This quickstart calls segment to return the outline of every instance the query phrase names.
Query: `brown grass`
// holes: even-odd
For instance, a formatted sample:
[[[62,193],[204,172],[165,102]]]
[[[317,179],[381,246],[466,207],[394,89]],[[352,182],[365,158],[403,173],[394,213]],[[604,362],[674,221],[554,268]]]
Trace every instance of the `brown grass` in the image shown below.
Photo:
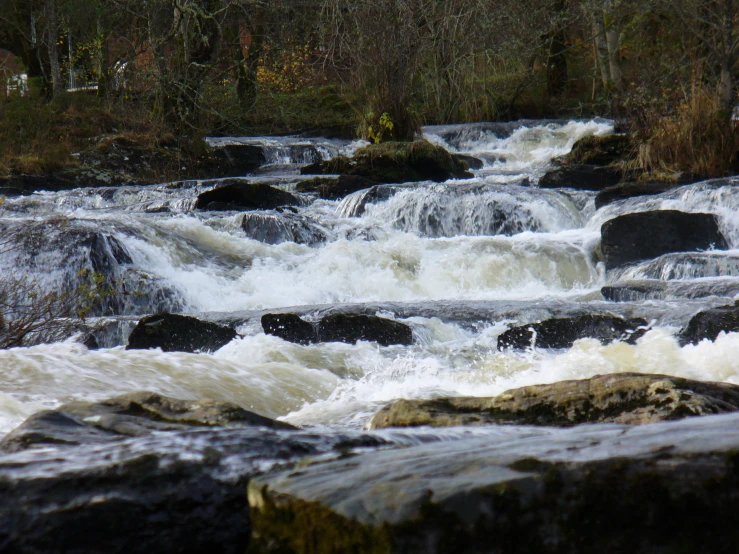
[[[717,94],[704,88],[696,88],[689,97],[677,107],[674,114],[666,117],[652,118],[650,128],[642,130],[643,139],[638,146],[634,163],[635,167],[652,174],[664,174],[687,173],[708,177],[717,177],[732,173],[736,168],[739,151],[739,132],[734,122],[720,111]]]

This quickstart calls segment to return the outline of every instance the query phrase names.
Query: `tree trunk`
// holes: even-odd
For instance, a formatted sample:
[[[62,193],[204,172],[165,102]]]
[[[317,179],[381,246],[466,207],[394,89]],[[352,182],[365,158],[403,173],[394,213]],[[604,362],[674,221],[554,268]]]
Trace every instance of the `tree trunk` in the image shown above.
[[[734,84],[732,72],[735,60],[733,42],[734,0],[724,0],[722,20],[722,43],[723,48],[721,64],[720,85],[720,94],[721,108],[730,118],[734,105]]]
[[[547,65],[547,92],[550,98],[558,96],[563,93],[567,85],[568,77],[568,67],[566,55],[566,38],[564,29],[558,29],[553,32],[550,41],[549,53]],[[564,0],[560,0],[556,5],[554,9],[560,12],[566,9]]]
[[[623,90],[623,82],[620,58],[620,41],[618,29],[615,21],[613,0],[605,0],[603,7],[604,18],[606,25],[606,38],[609,64],[611,81],[617,90]]]
[[[603,15],[603,12],[593,3],[591,14],[592,17],[595,53],[597,64],[600,71],[603,86],[607,88],[611,79],[608,63],[608,47],[606,42]]]
[[[47,0],[48,32],[48,42],[49,58],[52,81],[53,95],[56,96],[64,91],[64,84],[62,79],[59,59],[58,40],[58,22],[56,6],[56,0]]]

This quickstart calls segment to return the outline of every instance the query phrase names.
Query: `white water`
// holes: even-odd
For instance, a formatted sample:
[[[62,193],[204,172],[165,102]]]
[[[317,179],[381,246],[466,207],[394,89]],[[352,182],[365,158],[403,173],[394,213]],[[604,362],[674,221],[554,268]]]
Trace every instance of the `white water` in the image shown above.
[[[0,433],[8,431],[33,412],[74,399],[95,400],[134,390],[151,390],[183,399],[208,398],[231,401],[260,413],[302,425],[363,426],[380,405],[397,397],[420,398],[441,395],[492,395],[517,386],[624,371],[652,372],[739,383],[739,334],[723,335],[715,342],[680,348],[670,328],[655,315],[657,327],[632,346],[583,340],[567,351],[497,352],[497,335],[532,310],[497,317],[494,311],[476,321],[444,322],[445,310],[453,310],[455,301],[524,301],[528,307],[568,306],[600,300],[599,288],[612,281],[631,279],[688,279],[739,275],[739,252],[710,253],[687,259],[668,257],[607,275],[597,257],[600,225],[621,213],[651,209],[715,212],[732,247],[739,247],[739,192],[732,186],[715,183],[694,185],[655,197],[620,201],[595,212],[591,194],[543,190],[517,185],[525,179],[535,182],[555,155],[565,154],[582,135],[608,133],[612,128],[605,122],[574,122],[518,128],[496,137],[492,128],[471,126],[429,128],[427,137],[454,150],[480,156],[486,164],[474,180],[400,187],[391,198],[367,204],[362,217],[347,216],[361,199],[358,195],[340,202],[314,201],[298,212],[327,230],[329,241],[312,247],[288,242],[270,246],[247,238],[240,227],[241,213],[192,213],[191,205],[203,186],[195,181],[184,185],[42,194],[7,201],[5,220],[41,220],[61,215],[71,220],[57,238],[41,241],[30,257],[24,249],[0,258],[0,270],[7,274],[19,267],[50,286],[68,286],[81,267],[91,266],[86,249],[70,239],[69,229],[91,229],[119,241],[132,261],[119,264],[120,277],[158,301],[178,303],[187,312],[232,312],[294,306],[365,302],[447,302],[436,318],[408,318],[416,338],[415,346],[382,348],[370,343],[299,346],[263,334],[256,324],[241,327],[246,335],[211,355],[126,351],[121,347],[92,351],[74,342],[0,351]],[[328,157],[353,150],[357,144],[345,142],[270,139],[271,163],[293,163],[297,147]],[[671,309],[688,318],[700,307],[694,303],[679,304]],[[283,174],[271,181],[287,189],[298,178]],[[644,304],[645,313],[660,313],[665,303]],[[129,302],[124,312],[139,316],[147,311]],[[267,139],[234,139],[220,142],[265,144]],[[154,207],[169,206],[170,213],[148,213]],[[719,305],[731,300],[712,298],[705,305]]]

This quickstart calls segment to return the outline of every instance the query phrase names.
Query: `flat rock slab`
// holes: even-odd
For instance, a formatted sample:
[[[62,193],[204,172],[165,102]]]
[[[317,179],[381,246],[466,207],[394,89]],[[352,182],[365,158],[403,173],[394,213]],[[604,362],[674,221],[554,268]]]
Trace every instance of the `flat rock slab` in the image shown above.
[[[739,413],[633,427],[613,425],[582,426],[571,429],[491,428],[489,433],[458,440],[365,454],[257,478],[248,485],[253,534],[252,552],[309,553],[518,553],[587,554],[596,553],[734,552],[739,535],[739,477]]]
[[[563,381],[551,384],[530,386],[511,390],[495,397],[456,397],[431,400],[398,400],[384,407],[372,419],[371,428],[430,426],[436,427],[502,424],[569,426],[587,423],[611,423],[644,424],[695,416],[734,412],[739,410],[739,386],[725,383],[703,382],[661,375],[624,373],[599,376],[584,380]]]

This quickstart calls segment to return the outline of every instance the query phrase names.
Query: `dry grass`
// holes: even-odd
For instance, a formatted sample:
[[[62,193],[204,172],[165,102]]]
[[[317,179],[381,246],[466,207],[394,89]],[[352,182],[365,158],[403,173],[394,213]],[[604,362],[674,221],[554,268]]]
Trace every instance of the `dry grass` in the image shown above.
[[[676,109],[673,116],[652,118],[650,128],[643,130],[644,140],[638,145],[634,162],[635,167],[651,174],[663,174],[688,173],[708,177],[716,177],[725,175],[735,170],[739,151],[739,132],[734,122],[720,111],[717,94],[699,87],[683,102]]]

